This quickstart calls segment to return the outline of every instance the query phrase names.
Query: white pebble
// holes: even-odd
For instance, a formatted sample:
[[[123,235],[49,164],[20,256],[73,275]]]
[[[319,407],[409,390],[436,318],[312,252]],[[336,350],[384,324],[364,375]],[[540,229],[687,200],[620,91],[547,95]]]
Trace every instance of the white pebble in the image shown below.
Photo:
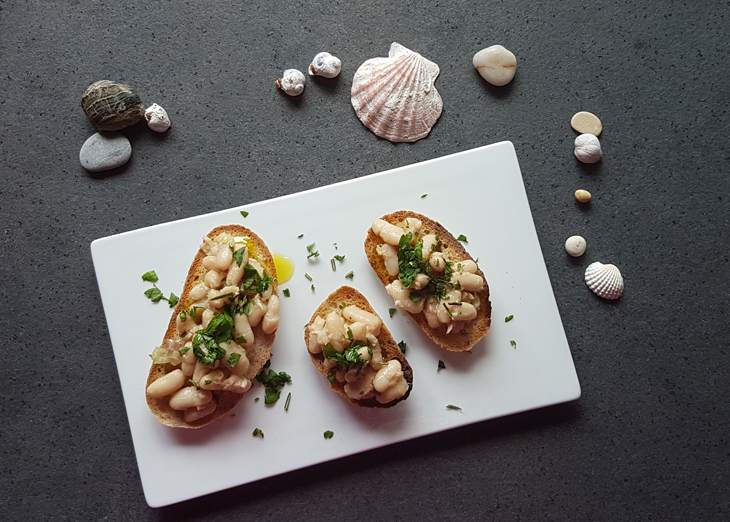
[[[167,113],[164,108],[155,103],[154,103],[145,110],[145,118],[150,129],[156,132],[165,132],[170,128],[171,124]]]
[[[473,64],[483,78],[489,83],[496,86],[503,86],[507,84],[514,78],[516,71],[516,58],[514,54],[501,45],[494,45],[476,53],[473,58]]]
[[[599,139],[593,134],[586,133],[578,136],[575,140],[575,148],[574,153],[577,159],[584,163],[597,163],[602,157],[602,153]]]
[[[568,238],[565,243],[565,249],[568,254],[574,257],[579,257],[585,252],[586,248],[586,242],[584,238],[580,236],[576,235]]]
[[[326,52],[321,52],[316,55],[309,67],[308,71],[310,76],[322,76],[328,78],[333,78],[339,75],[341,70],[341,63],[340,59]]]
[[[306,80],[304,74],[298,70],[294,69],[286,69],[284,72],[282,77],[275,82],[276,86],[290,96],[296,96],[302,93],[304,89]]]

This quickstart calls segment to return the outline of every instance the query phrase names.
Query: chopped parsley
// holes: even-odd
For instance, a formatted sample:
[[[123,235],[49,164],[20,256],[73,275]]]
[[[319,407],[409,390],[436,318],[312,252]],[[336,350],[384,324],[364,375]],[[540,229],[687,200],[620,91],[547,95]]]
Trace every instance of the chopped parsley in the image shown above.
[[[461,407],[451,404],[449,404],[445,407],[448,409],[453,410],[457,410],[461,411],[462,409]]]
[[[259,436],[262,438],[264,438],[264,434],[262,430],[258,428],[255,428],[253,431],[252,435],[255,436]]]
[[[516,349],[517,345],[515,341],[513,340],[511,340],[510,343],[513,348]]]
[[[391,318],[396,314],[397,310],[396,308],[389,308],[389,315]]]
[[[223,359],[227,352],[218,343],[231,341],[234,328],[234,322],[232,316],[226,312],[215,315],[206,329],[196,332],[193,338],[193,351],[197,359],[205,364],[213,364],[218,360]]]
[[[168,302],[171,308],[175,307],[179,301],[179,297],[175,296],[175,294],[171,293],[169,298],[166,298],[162,292],[155,284],[153,287],[145,291],[144,295],[150,299],[153,303],[157,303],[161,300],[169,301]]]
[[[285,297],[290,297],[290,291],[287,287],[285,290],[284,288],[282,292]]]
[[[342,262],[345,258],[345,255],[335,255],[334,258],[335,259],[338,261]]]
[[[185,347],[179,350],[179,352],[180,356],[184,356],[190,349],[190,347]]]
[[[439,360],[438,363],[437,373],[444,369],[446,369],[445,362],[444,364],[443,360]]]
[[[401,341],[397,343],[402,353],[405,354],[407,348],[407,344],[403,341]]]
[[[285,372],[276,372],[270,369],[268,369],[270,365],[270,361],[268,361],[260,373],[256,376],[256,380],[265,386],[265,404],[272,404],[278,401],[280,397],[282,387],[286,384],[291,382],[291,376]]]
[[[345,278],[349,279],[353,279],[354,277],[354,273],[355,272],[351,271],[349,273],[345,275]]]
[[[231,368],[235,367],[239,361],[241,356],[239,353],[232,353],[229,357],[227,362]],[[245,343],[245,338],[244,341]]]
[[[462,234],[458,236],[457,240],[466,243],[468,243],[468,241],[465,235]]]
[[[333,431],[329,430],[326,430],[323,435],[325,440],[331,439],[334,436]]]
[[[245,218],[249,215],[249,212],[245,211],[240,211],[241,215]]]
[[[316,291],[315,290],[315,286],[316,285],[312,284],[311,287],[312,292]]]
[[[315,246],[315,243],[313,243],[307,246],[307,250],[309,253],[307,257],[309,259],[318,257],[320,255],[318,251],[314,250]]]
[[[426,198],[428,194],[423,194],[422,196],[421,194],[421,199]]]
[[[200,386],[198,382],[194,380],[190,379],[187,381],[196,387],[196,388],[200,388]]]
[[[275,280],[275,278],[268,276],[266,270],[263,270],[263,275],[259,275],[258,271],[251,265],[247,263],[244,267],[244,272],[242,286],[244,292],[264,293],[268,288],[269,284],[272,284]]]
[[[147,272],[142,275],[142,280],[145,281],[154,283],[158,281],[158,277],[155,271],[153,270]]]
[[[506,317],[505,318],[505,323],[510,322],[514,317],[514,315],[510,315]]]
[[[243,258],[243,255],[245,251],[246,247],[245,246],[237,250],[233,250],[233,247],[230,248],[233,252],[233,258],[236,262],[238,266],[241,266]]]

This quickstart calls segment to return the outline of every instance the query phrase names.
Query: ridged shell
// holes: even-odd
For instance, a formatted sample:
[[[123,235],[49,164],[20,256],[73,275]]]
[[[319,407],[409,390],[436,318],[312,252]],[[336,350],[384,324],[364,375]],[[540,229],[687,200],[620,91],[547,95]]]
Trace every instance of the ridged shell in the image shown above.
[[[89,86],[82,97],[81,106],[90,123],[99,131],[116,131],[133,125],[144,120],[145,108],[136,92],[128,85],[106,80],[96,82]]]
[[[585,281],[589,288],[597,295],[606,299],[617,299],[623,294],[624,284],[623,278],[618,268],[612,264],[603,264],[599,262],[594,262],[587,267],[585,274]]]
[[[388,58],[375,58],[368,60],[361,65],[355,74],[351,91],[351,102],[360,121],[378,136],[394,142],[414,142],[428,135],[432,127],[441,115],[443,104],[441,97],[434,85],[440,71],[436,64],[397,43],[392,43]]]

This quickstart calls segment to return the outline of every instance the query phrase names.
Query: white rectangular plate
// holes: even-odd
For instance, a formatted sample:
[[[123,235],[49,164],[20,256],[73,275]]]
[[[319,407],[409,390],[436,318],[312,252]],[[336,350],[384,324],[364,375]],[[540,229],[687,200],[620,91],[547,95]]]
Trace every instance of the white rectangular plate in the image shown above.
[[[514,148],[508,141],[288,196],[99,239],[90,246],[118,370],[145,496],[150,507],[159,507],[385,445],[505,415],[577,399],[581,390],[539,245]],[[172,312],[164,301],[154,305],[142,293],[152,285],[141,280],[143,272],[156,270],[162,292],[180,294],[186,274],[204,235],[216,226],[242,223],[263,238],[272,252],[279,252],[295,261],[294,277],[280,287],[290,289],[291,297],[281,297],[281,322],[273,349],[272,369],[289,373],[294,381],[283,389],[281,400],[272,406],[264,406],[262,385],[256,383],[230,415],[200,430],[173,429],[159,424],[145,402],[145,386],[152,349],[161,342]],[[414,210],[440,222],[455,235],[467,236],[467,248],[487,276],[493,309],[491,332],[469,353],[450,353],[434,345],[409,317],[399,314],[389,319],[388,309],[394,306],[364,255],[363,242],[372,220],[396,210]],[[321,301],[344,283],[358,288],[368,299],[396,339],[407,341],[407,356],[415,376],[410,398],[390,409],[371,410],[354,406],[331,392],[326,379],[312,366],[303,340],[304,328]],[[216,471],[199,475],[190,471],[190,462],[201,463]],[[307,260],[307,245],[314,243],[321,256]],[[333,272],[330,261],[335,254],[346,256]],[[265,438],[251,436],[255,427],[263,430]],[[284,411],[285,397],[291,392],[290,410]],[[326,429],[335,432],[332,440],[323,439]],[[437,372],[438,360],[443,360],[447,369]],[[446,409],[449,404],[460,406],[461,410]]]

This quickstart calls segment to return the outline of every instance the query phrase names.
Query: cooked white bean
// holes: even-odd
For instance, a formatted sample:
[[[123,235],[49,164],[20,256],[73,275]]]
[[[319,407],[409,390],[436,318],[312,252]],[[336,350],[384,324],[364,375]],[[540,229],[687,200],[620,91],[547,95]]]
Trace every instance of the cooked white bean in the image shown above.
[[[430,258],[431,254],[436,252],[436,249],[438,245],[438,242],[435,234],[428,234],[423,236],[422,257],[424,261]]]
[[[230,266],[233,261],[233,253],[228,244],[220,244],[216,257],[216,269],[220,271],[224,271],[228,270]]]
[[[217,257],[214,255],[209,255],[204,257],[202,263],[205,269],[209,271],[218,269],[217,268]]]
[[[327,368],[331,369],[336,367],[337,366],[337,362],[329,359],[324,358],[323,365]]]
[[[420,290],[427,286],[430,279],[426,274],[420,273],[416,275],[416,276],[413,282],[409,288],[416,290]]]
[[[238,286],[242,279],[244,272],[245,262],[240,265],[234,262],[231,266],[226,276],[226,285],[231,286]]]
[[[206,255],[210,255],[214,256],[217,252],[218,247],[218,243],[217,243],[207,236],[203,237],[203,244],[200,248]]]
[[[473,320],[477,315],[477,310],[473,305],[468,303],[462,302],[461,306],[451,306],[450,309],[452,312],[452,319],[455,321],[466,321]]]
[[[268,334],[272,333],[277,330],[280,318],[280,301],[277,295],[271,295],[268,302],[268,309],[263,319],[262,326],[263,331]]]
[[[383,362],[382,357],[382,353],[380,345],[371,345],[372,355],[370,361],[370,367],[378,371],[381,367],[381,363]]]
[[[248,320],[251,327],[252,328],[256,327],[267,312],[267,306],[263,303],[259,294],[257,294],[249,303]]]
[[[207,287],[211,289],[217,289],[221,286],[222,280],[221,274],[215,270],[209,270],[206,274],[204,278],[204,282]]]
[[[458,271],[474,274],[476,274],[478,268],[476,263],[472,260],[465,260],[457,263],[457,265],[461,265],[461,269]]]
[[[310,353],[316,354],[321,353],[324,345],[326,345],[326,332],[324,331],[325,321],[321,316],[317,316],[311,324],[307,327],[310,333],[308,347]]]
[[[248,346],[252,346],[255,339],[254,334],[249,323],[248,318],[245,314],[235,314],[234,317],[234,339],[244,338],[245,342]]]
[[[371,358],[371,356],[369,352],[369,348],[366,346],[364,346],[358,349],[358,355],[361,360],[365,361],[369,361]]]
[[[386,404],[403,396],[407,392],[408,388],[408,384],[404,377],[401,377],[394,385],[388,388],[383,392],[375,396],[377,401],[382,404]]]
[[[345,307],[342,311],[342,316],[352,322],[361,322],[366,325],[368,331],[378,336],[382,322],[378,316],[353,305]]]
[[[196,421],[200,419],[213,413],[217,409],[217,404],[215,400],[212,400],[205,405],[200,407],[189,408],[185,410],[184,415],[185,421],[189,423]]]
[[[484,281],[481,276],[467,272],[454,272],[451,277],[451,281],[454,286],[460,290],[469,291],[467,292],[481,291],[484,286]]]
[[[380,219],[376,219],[373,223],[371,227],[374,233],[378,234],[386,243],[397,247],[401,238],[405,233],[402,228]]]
[[[228,369],[234,374],[241,376],[247,372],[250,366],[250,363],[245,350],[241,347],[234,343],[221,343],[221,345],[226,351],[226,355],[223,359],[223,366]],[[232,354],[237,354],[240,356],[237,363],[232,367],[229,362],[229,359]]]
[[[210,322],[216,314],[216,311],[213,310],[209,308],[206,308],[202,313],[202,319],[201,326],[206,329]]]
[[[403,309],[411,313],[420,313],[423,309],[424,303],[424,299],[421,299],[414,303],[410,298],[410,290],[403,288],[400,279],[395,279],[394,281],[385,287],[387,292],[389,293],[394,300],[395,306]]]
[[[197,381],[201,388],[206,389],[216,389],[214,388],[208,388],[211,386],[224,380],[225,376],[222,370],[215,369],[209,372],[202,377],[201,377],[200,381]]]
[[[368,332],[367,324],[358,321],[348,325],[353,335],[353,339],[358,340],[364,341]]]
[[[398,379],[403,376],[402,367],[399,361],[395,359],[389,361],[387,365],[381,368],[377,373],[374,379],[374,389],[381,393],[397,382]]]
[[[172,409],[179,410],[185,410],[189,408],[193,408],[202,406],[212,401],[213,395],[211,391],[199,389],[194,386],[189,386],[179,390],[170,398],[169,405]]]
[[[432,311],[427,307],[423,308],[423,313],[427,321],[430,328],[438,328],[441,324],[436,313]]]
[[[182,370],[177,369],[159,378],[149,385],[147,389],[147,396],[153,399],[164,397],[180,389],[185,384],[186,380]]]
[[[205,298],[209,289],[204,283],[199,283],[194,286],[191,290],[189,295],[190,299],[197,302]]]
[[[349,341],[346,341],[347,336],[344,321],[341,315],[336,311],[332,311],[327,316],[325,320],[324,330],[327,336],[326,339],[339,353],[343,353],[345,349],[349,344]]]
[[[208,370],[205,364],[200,361],[196,361],[196,365],[193,374],[193,380],[197,382],[206,374]]]
[[[446,265],[446,260],[441,252],[433,252],[429,258],[429,264],[432,270],[436,272],[444,272]]]
[[[395,276],[399,274],[398,257],[398,252],[395,246],[385,243],[377,246],[376,251],[383,259],[387,273],[391,276]]]

